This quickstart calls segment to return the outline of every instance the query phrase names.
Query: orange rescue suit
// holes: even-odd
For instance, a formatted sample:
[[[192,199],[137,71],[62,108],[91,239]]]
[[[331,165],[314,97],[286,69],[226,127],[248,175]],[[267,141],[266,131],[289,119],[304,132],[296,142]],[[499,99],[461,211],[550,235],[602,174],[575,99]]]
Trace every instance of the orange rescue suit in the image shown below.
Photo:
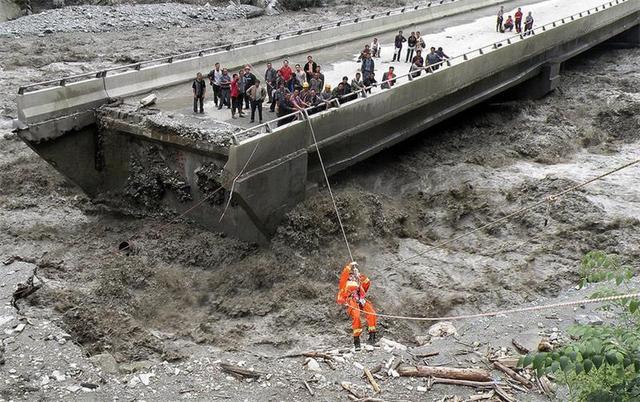
[[[377,319],[372,303],[364,298],[370,286],[370,279],[365,275],[360,273],[358,278],[353,277],[350,263],[343,268],[340,278],[337,299],[337,303],[345,305],[347,314],[351,317],[352,321],[353,337],[359,337],[362,331],[362,327],[360,315],[362,310],[364,312],[368,328],[368,332],[375,332]]]

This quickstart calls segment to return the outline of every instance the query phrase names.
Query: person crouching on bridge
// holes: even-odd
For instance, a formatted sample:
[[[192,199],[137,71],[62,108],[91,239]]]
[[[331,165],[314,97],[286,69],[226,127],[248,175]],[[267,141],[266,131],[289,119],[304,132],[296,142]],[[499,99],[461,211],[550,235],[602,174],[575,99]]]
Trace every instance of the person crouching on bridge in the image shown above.
[[[283,96],[279,98],[276,109],[278,118],[282,118],[278,120],[278,127],[287,124],[291,122],[295,119],[295,115],[287,118],[284,117],[291,115],[295,110],[292,104],[291,100],[292,94],[287,91]]]
[[[514,22],[511,15],[510,14],[507,18],[507,19],[504,24],[504,28],[503,32],[512,32],[514,28]]]
[[[395,67],[391,66],[388,71],[383,74],[381,88],[384,89],[390,89],[396,82],[395,77],[396,79],[396,76],[394,72],[394,68]]]
[[[365,298],[370,286],[370,280],[366,275],[359,273],[357,262],[351,262],[343,268],[339,281],[339,287],[337,297],[337,303],[346,306],[346,313],[352,318],[352,325],[354,345],[356,350],[360,350],[360,336],[362,332],[361,311],[365,315],[369,337],[367,342],[372,345],[376,343],[376,330],[377,318],[376,313],[371,302]]]
[[[438,70],[442,61],[442,60],[438,54],[437,53],[435,47],[431,47],[430,49],[430,53],[428,53],[426,57],[427,61],[427,63],[430,67],[430,70],[433,71]]]
[[[206,83],[203,79],[202,73],[198,72],[196,78],[192,84],[193,94],[193,109],[194,113],[198,113],[198,103],[199,105],[199,113],[204,115],[204,100],[206,93]]]

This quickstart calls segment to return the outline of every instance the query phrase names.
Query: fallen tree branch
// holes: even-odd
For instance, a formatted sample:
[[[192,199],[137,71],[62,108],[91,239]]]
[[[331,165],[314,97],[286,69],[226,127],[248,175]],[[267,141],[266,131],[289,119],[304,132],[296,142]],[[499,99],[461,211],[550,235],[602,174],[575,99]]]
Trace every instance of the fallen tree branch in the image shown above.
[[[315,394],[311,387],[310,386],[308,382],[303,380],[303,383],[306,388],[311,396],[314,396]]]
[[[517,400],[509,395],[503,388],[496,384],[494,389],[496,393],[503,401],[508,402],[517,402]]]
[[[279,359],[286,358],[306,357],[319,358],[327,360],[334,360],[334,356],[328,353],[324,352],[300,352],[302,353],[298,353],[290,354],[279,357]]]
[[[428,352],[420,354],[417,354],[413,355],[414,357],[419,358],[426,358],[435,356],[439,355],[439,352],[435,351],[433,352]]]
[[[473,395],[469,397],[468,401],[472,402],[475,401],[489,399],[493,398],[493,397],[495,394],[495,390],[493,390],[485,394]]]
[[[533,389],[533,384],[528,380],[513,370],[507,367],[501,363],[496,360],[493,364],[495,368],[496,368],[510,377],[519,382],[529,389]]]
[[[38,269],[38,266],[36,266],[33,271],[31,276],[28,277],[26,283],[18,283],[15,290],[12,295],[10,303],[18,312],[20,309],[17,303],[18,300],[26,298],[40,289],[44,285],[44,281],[38,277],[37,273]],[[34,285],[34,278],[40,282]]]
[[[263,375],[263,373],[245,369],[239,366],[234,365],[225,363],[219,363],[222,370],[228,373],[237,375],[245,377],[257,379]]]
[[[351,383],[343,381],[342,383],[341,381],[341,387],[349,393],[349,397],[355,397],[357,401],[358,400],[362,399],[362,397],[354,391],[351,388]]]
[[[467,369],[447,367],[421,366],[402,366],[397,369],[400,376],[411,377],[434,377],[438,378],[462,380],[481,382],[490,382],[491,380],[490,374],[487,370],[481,369]]]
[[[530,350],[520,343],[514,338],[513,340],[512,338],[512,343],[513,345],[519,353],[527,355],[525,354],[527,354],[531,351]]]
[[[430,387],[435,384],[441,384],[454,385],[467,386],[476,388],[481,389],[492,389],[496,386],[495,382],[491,381],[485,381],[481,382],[477,381],[461,380],[442,378],[433,377],[429,382]]]

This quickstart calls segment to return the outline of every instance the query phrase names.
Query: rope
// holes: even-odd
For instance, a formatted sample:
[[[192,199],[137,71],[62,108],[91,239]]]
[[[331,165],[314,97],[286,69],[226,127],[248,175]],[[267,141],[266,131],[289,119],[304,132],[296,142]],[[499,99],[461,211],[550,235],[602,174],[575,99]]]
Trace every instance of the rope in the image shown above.
[[[358,308],[348,307],[363,313],[373,315],[382,318],[397,319],[415,321],[451,321],[472,319],[486,317],[492,317],[500,315],[506,315],[521,312],[529,312],[550,309],[587,304],[602,303],[602,302],[633,299],[640,298],[640,293],[631,293],[627,294],[589,299],[551,304],[547,305],[518,308],[504,310],[492,312],[453,316],[435,317],[422,317],[402,316],[374,313],[372,314]]]
[[[345,230],[341,218],[335,198],[333,193],[319,148],[311,120],[306,109],[302,109],[303,115],[308,123],[317,153],[322,171],[324,176],[329,193],[336,213],[339,225],[341,229],[349,256],[352,263],[354,260]]]
[[[570,192],[574,191],[610,175],[639,163],[640,163],[640,159],[638,159],[621,166],[581,183],[570,187],[556,194],[550,196],[529,206],[517,210],[505,216],[494,221],[490,222],[470,231],[446,240],[435,244],[423,251],[405,259],[399,261],[399,263],[403,263],[424,255],[429,252],[437,248],[441,248],[446,245],[465,237],[467,237],[484,229],[494,226],[499,223],[503,222],[515,216],[537,207],[546,203],[550,203],[555,202],[559,198]]]

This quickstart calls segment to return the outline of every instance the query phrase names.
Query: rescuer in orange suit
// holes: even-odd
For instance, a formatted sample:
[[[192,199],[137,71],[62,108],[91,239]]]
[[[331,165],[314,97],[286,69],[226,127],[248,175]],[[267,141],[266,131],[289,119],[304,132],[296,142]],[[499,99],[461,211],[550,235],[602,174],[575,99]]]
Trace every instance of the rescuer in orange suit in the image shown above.
[[[355,349],[360,350],[360,334],[362,333],[361,314],[361,310],[363,311],[367,322],[367,327],[369,336],[368,343],[372,345],[376,342],[376,324],[377,318],[372,303],[364,298],[370,286],[370,279],[365,275],[360,273],[357,267],[359,265],[355,262],[351,262],[343,268],[339,281],[339,288],[337,298],[337,303],[346,306],[346,312],[351,317]]]

